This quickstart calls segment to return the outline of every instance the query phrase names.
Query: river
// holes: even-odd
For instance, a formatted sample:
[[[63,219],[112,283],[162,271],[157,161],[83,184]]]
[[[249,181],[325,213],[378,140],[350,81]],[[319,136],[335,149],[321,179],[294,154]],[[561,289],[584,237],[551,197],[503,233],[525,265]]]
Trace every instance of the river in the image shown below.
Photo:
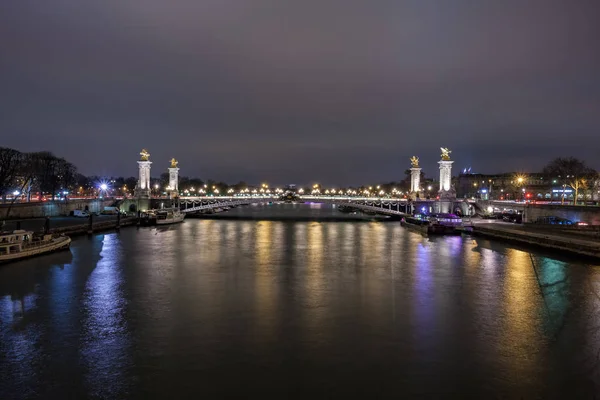
[[[334,212],[328,207],[277,205],[278,220],[186,220],[183,224],[162,228],[125,228],[121,232],[75,238],[70,252],[58,253],[0,267],[0,399],[38,398],[49,399],[80,398],[135,399],[217,398],[255,395],[283,398],[333,397],[392,398],[590,398],[600,390],[600,267],[579,260],[514,248],[501,243],[466,236],[428,238],[401,228],[398,222],[367,221],[347,222],[293,221],[294,215]],[[291,220],[280,220],[287,210]]]

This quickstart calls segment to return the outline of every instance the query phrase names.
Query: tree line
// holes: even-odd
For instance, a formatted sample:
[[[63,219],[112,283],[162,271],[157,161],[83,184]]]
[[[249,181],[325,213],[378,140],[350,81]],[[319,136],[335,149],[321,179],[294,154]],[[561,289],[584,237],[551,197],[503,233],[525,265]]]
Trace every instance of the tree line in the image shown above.
[[[596,170],[588,166],[585,162],[574,157],[558,157],[546,165],[543,170],[543,174],[552,179],[556,179],[558,183],[564,187],[570,187],[574,191],[573,195],[574,203],[576,203],[580,192],[584,192],[584,196],[590,191],[599,189],[600,178]],[[563,190],[561,201],[563,204],[565,200],[565,195]]]
[[[32,196],[40,199],[48,193],[48,199],[53,200],[59,195],[69,196],[86,195],[97,195],[101,184],[106,184],[109,191],[108,195],[123,196],[132,195],[137,183],[137,177],[113,177],[85,176],[77,172],[77,167],[65,159],[46,151],[40,152],[25,153],[12,148],[0,147],[0,196],[4,204],[9,196],[14,200],[18,197],[25,197],[28,201]],[[219,189],[222,194],[230,188],[239,189],[248,185],[244,182],[233,185],[210,179],[205,182],[201,179],[182,176],[179,180],[179,188],[195,188],[199,189],[205,187]],[[151,178],[151,187],[157,194],[165,191],[169,183],[169,174],[165,172],[158,178]]]
[[[0,147],[0,194],[4,202],[7,196],[15,192],[32,194],[36,192],[43,193],[52,193],[52,199],[58,190],[72,186],[77,181],[77,170],[75,166],[63,158],[56,156],[50,152],[45,151],[41,152],[25,153],[10,148]]]

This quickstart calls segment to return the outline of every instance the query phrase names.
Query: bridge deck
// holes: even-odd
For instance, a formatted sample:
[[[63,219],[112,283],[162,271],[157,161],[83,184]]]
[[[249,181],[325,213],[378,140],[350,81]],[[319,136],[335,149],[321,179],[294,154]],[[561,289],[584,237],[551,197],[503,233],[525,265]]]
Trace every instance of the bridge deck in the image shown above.
[[[376,206],[369,204],[363,204],[348,200],[342,198],[338,199],[324,198],[319,199],[312,197],[309,201],[317,201],[321,203],[335,204],[341,206],[345,206],[355,208],[364,211],[369,211],[384,215],[404,217],[402,216],[410,215],[404,212],[381,206]],[[204,210],[241,205],[247,205],[253,203],[262,203],[275,201],[277,199],[271,198],[246,198],[248,199],[231,200],[219,201],[212,203],[189,207],[183,207],[181,210],[184,213],[192,213]],[[190,203],[194,204],[195,200],[187,200],[184,204],[186,206]],[[401,204],[397,200],[394,204]],[[388,201],[389,206],[393,201]]]

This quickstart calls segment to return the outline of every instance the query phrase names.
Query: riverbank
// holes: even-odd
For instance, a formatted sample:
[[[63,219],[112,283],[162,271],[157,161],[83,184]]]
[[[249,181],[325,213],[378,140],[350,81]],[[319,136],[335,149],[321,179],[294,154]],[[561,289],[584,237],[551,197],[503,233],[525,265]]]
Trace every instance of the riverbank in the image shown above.
[[[600,260],[600,242],[592,236],[588,237],[574,234],[566,230],[562,232],[555,229],[551,229],[543,230],[538,227],[531,227],[519,225],[496,223],[486,223],[480,222],[473,225],[471,234],[514,243],[523,244],[564,253],[595,258]]]
[[[74,236],[94,233],[120,229],[121,227],[137,225],[138,218],[129,217],[131,218],[122,218],[117,226],[117,221],[105,221],[95,222],[90,225],[89,223],[69,226],[58,228],[50,229],[50,233],[61,233],[70,236]]]
[[[12,220],[6,221],[1,230],[11,231],[18,229],[22,229],[35,232],[47,231],[51,233],[64,234],[71,236],[81,235],[118,229],[124,226],[132,226],[137,224],[137,218],[131,217],[123,217],[119,219],[115,216],[94,216],[91,225],[87,218],[66,217],[42,218],[23,219],[18,221]]]

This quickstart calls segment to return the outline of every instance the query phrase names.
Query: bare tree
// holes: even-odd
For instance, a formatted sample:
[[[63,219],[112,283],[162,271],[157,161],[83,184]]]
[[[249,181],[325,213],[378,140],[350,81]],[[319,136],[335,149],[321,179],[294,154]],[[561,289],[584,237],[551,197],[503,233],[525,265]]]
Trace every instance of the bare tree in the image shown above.
[[[36,175],[36,157],[35,153],[26,153],[21,156],[16,178],[15,181],[17,192],[24,193],[27,191],[28,200],[30,194],[29,192],[34,182]],[[13,205],[18,197],[14,196],[9,206],[6,210],[5,218],[8,218]]]
[[[18,176],[23,156],[23,154],[15,149],[0,147],[0,195],[5,203],[7,191],[14,189]]]
[[[52,153],[48,152],[22,153],[16,150],[7,148],[0,148],[0,194],[5,202],[7,193],[12,190],[16,190],[20,193],[27,191],[29,196],[31,188],[37,188],[40,193],[40,199],[44,192],[51,192],[53,200],[57,189],[67,190],[76,182],[77,174],[75,166],[64,159],[56,157]],[[7,209],[5,217],[9,216],[12,206],[16,200],[15,195],[10,205]]]
[[[579,190],[583,189],[587,181],[593,178],[597,173],[596,171],[586,165],[585,162],[573,157],[564,158],[560,157],[551,161],[543,170],[544,174],[550,179],[556,179],[562,184],[563,188],[570,187],[574,190],[574,197],[573,204],[576,204],[579,192]],[[563,191],[561,200],[561,204],[564,204],[564,189]]]

